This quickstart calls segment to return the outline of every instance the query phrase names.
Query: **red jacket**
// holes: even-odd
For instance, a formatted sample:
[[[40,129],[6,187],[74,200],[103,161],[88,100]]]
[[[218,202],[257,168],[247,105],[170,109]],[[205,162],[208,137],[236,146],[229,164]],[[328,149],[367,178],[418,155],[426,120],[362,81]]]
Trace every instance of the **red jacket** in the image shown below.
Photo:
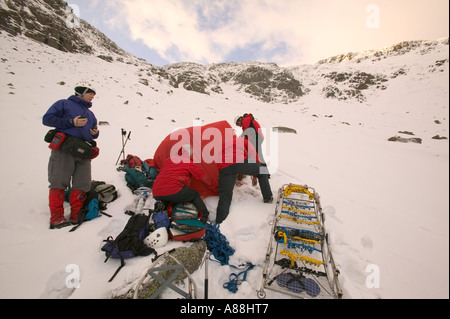
[[[213,183],[209,176],[202,171],[197,165],[191,162],[185,163],[181,162],[179,163],[174,163],[169,156],[165,161],[152,187],[152,192],[154,196],[167,196],[175,194],[182,190],[183,187],[188,187],[192,177],[203,182],[210,187],[213,188]]]
[[[254,128],[255,132],[254,134],[259,134],[263,141],[264,139],[264,137],[262,133],[260,124],[254,119],[252,114],[249,114],[243,118],[242,121],[242,125],[243,135],[248,136],[245,131],[249,128]],[[254,141],[249,141],[252,142],[254,145]]]
[[[247,139],[234,136],[232,141],[226,141],[222,146],[222,162],[217,164],[220,171],[222,169],[231,165],[242,162],[248,158],[251,161],[255,162],[260,163],[260,161],[256,150],[251,143],[249,143]]]

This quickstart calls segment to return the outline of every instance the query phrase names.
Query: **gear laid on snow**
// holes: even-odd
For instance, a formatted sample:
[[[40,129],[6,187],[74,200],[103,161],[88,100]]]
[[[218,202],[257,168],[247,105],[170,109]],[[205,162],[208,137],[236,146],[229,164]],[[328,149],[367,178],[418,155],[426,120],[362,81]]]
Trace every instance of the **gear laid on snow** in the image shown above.
[[[235,250],[230,246],[225,236],[220,232],[219,227],[220,229],[220,224],[216,224],[206,223],[206,231],[205,236],[203,239],[207,244],[208,249],[211,253],[221,265],[227,265],[229,262],[229,257],[234,254]]]
[[[154,249],[163,247],[167,244],[168,240],[169,239],[167,229],[164,227],[162,227],[157,229],[148,235],[144,240],[144,244],[145,244],[149,247]]]

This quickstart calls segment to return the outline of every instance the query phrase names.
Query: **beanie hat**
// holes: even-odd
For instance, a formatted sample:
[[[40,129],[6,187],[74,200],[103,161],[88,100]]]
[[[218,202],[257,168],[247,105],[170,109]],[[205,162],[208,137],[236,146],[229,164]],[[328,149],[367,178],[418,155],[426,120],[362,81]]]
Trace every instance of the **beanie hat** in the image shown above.
[[[90,83],[84,81],[77,84],[74,89],[75,90],[75,94],[78,95],[82,96],[86,94],[87,93],[92,93],[96,94],[96,90],[94,89]]]

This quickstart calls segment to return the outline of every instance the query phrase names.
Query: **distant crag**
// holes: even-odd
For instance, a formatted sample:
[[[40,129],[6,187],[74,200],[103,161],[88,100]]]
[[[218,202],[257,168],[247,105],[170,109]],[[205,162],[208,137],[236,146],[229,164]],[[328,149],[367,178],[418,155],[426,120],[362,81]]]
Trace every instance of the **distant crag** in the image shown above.
[[[5,31],[13,36],[22,35],[46,44],[54,48],[64,52],[97,54],[104,57],[111,53],[119,55],[126,55],[126,52],[119,47],[102,33],[74,15],[71,9],[64,0],[9,0],[3,1],[0,5],[0,29]],[[97,43],[95,48],[87,42],[87,38],[92,42]],[[101,48],[100,52],[95,52],[97,48]]]

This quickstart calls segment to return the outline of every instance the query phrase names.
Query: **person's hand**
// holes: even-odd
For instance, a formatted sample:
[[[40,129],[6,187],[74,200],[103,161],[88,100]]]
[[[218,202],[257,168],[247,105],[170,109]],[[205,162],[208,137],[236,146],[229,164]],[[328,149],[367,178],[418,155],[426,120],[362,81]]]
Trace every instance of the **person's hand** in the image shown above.
[[[78,116],[74,118],[73,121],[75,127],[84,127],[82,126],[86,125],[87,121],[88,121],[86,117],[84,117]]]
[[[95,135],[97,134],[99,130],[98,131],[98,126],[94,126],[94,127],[90,129],[90,134],[94,136]]]

